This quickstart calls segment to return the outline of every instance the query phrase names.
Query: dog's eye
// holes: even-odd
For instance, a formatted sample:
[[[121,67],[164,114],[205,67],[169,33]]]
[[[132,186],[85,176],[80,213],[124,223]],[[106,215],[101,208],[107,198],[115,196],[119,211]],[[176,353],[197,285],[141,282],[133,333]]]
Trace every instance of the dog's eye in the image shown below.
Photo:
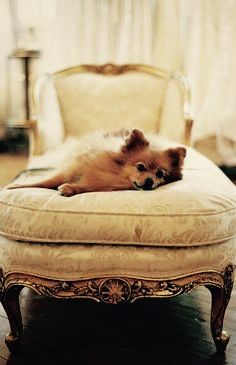
[[[164,171],[162,170],[158,170],[156,174],[156,177],[160,179],[164,177]]]
[[[137,170],[141,172],[147,171],[146,170],[146,168],[144,164],[140,163],[139,162],[136,166]]]

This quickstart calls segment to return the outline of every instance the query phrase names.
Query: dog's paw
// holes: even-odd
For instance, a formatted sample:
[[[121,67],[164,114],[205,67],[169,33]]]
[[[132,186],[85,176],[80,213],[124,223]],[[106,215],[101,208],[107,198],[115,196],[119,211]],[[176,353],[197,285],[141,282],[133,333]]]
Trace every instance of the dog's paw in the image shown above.
[[[58,189],[58,190],[61,196],[62,195],[68,197],[73,196],[75,193],[73,187],[69,184],[65,183],[65,184],[59,186]]]

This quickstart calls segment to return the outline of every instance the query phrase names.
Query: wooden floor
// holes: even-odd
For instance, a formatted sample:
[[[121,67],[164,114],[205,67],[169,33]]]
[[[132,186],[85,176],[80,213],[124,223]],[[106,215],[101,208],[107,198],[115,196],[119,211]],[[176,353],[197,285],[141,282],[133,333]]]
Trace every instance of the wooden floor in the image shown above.
[[[21,303],[24,326],[24,341],[20,352],[16,354],[10,354],[4,342],[5,333],[9,330],[8,323],[4,311],[0,304],[0,365],[127,365],[178,365],[236,365],[236,288],[234,291],[225,318],[225,328],[231,333],[231,339],[225,355],[216,354],[209,327],[210,311],[210,293],[203,287],[194,290],[191,294],[182,295],[172,299],[151,299],[130,304],[114,306],[98,304],[90,301],[60,300],[40,296],[27,289],[22,290]],[[26,159],[20,156],[0,155],[0,185],[6,183],[25,167]]]
[[[8,183],[21,171],[25,169],[27,164],[27,160],[26,155],[22,154],[4,153],[0,153],[0,187],[3,186]]]
[[[86,365],[122,365],[138,364],[155,365],[224,365],[236,365],[236,291],[234,291],[225,320],[225,327],[231,334],[231,339],[225,355],[216,354],[209,328],[210,304],[210,294],[206,288],[197,288],[190,294],[186,294],[170,299],[149,299],[130,304],[125,304],[116,306],[99,304],[85,300],[58,300],[41,296],[32,292],[28,289],[24,289],[21,295],[21,302],[24,327],[24,341],[20,352],[11,355],[4,344],[4,336],[8,329],[8,322],[2,308],[0,312],[0,365]]]

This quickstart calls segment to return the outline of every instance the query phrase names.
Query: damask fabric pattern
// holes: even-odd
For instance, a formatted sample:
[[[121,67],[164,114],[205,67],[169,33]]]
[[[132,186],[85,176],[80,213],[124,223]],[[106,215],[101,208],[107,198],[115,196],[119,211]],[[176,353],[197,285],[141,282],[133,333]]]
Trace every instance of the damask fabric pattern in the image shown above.
[[[57,191],[36,188],[12,190],[3,190],[0,194],[0,231],[2,235],[12,239],[33,242],[62,243],[104,244],[137,245],[172,247],[181,246],[195,246],[210,245],[236,237],[236,188],[215,165],[192,149],[188,149],[183,180],[161,187],[153,191],[134,191],[98,192],[82,194],[68,198],[60,196]],[[37,159],[35,166],[40,163]]]
[[[62,244],[49,244],[26,242],[19,242],[0,237],[0,266],[5,274],[16,272],[26,273],[47,278],[55,279],[68,280],[88,279],[98,277],[135,277],[151,279],[156,278],[160,279],[173,278],[188,274],[213,270],[222,272],[228,263],[236,264],[236,253],[235,251],[236,239],[231,239],[226,242],[213,245],[209,245],[198,247],[167,248],[161,247],[128,246],[120,245]]]
[[[80,136],[97,130],[98,126],[103,129],[107,129],[121,128],[125,125],[128,127],[136,126],[140,128],[145,128],[146,131],[156,131],[158,126],[158,121],[159,113],[167,81],[148,75],[135,72],[131,72],[127,74],[116,76],[107,76],[92,74],[79,74],[71,75],[65,78],[55,80],[55,84],[64,122],[66,134],[74,136]]]
[[[63,135],[80,137],[98,130],[98,128],[106,130],[118,129],[123,127],[130,128],[134,126],[142,129],[146,132],[158,132],[178,142],[182,140],[185,126],[180,89],[176,80],[169,81],[153,75],[132,71],[121,75],[107,76],[91,73],[79,73],[56,79],[53,83],[50,79],[46,81],[40,94],[40,112],[38,120],[41,139],[41,150],[45,151],[53,148],[62,143]]]

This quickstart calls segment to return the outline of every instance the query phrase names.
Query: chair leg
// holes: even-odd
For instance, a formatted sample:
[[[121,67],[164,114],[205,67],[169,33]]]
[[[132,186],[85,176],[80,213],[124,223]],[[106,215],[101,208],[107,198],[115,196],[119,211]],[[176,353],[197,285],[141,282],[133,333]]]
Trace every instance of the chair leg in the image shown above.
[[[23,327],[21,314],[19,300],[19,296],[20,292],[23,287],[19,286],[15,286],[6,291],[1,298],[1,302],[6,313],[7,314],[10,326],[10,333],[7,334],[5,338],[6,345],[7,345],[10,351],[16,351],[18,348],[21,342],[23,334]]]
[[[224,297],[224,293],[223,289],[217,287],[209,286],[208,287],[209,291],[210,290],[212,297],[211,320],[211,329],[213,340],[214,340],[217,351],[221,352],[225,351],[230,338],[229,334],[225,331],[221,329],[223,329],[223,322],[225,313],[228,303]]]
[[[230,299],[233,286],[234,273],[234,269],[230,264],[226,269],[224,273],[224,281],[222,287],[211,285],[205,286],[210,290],[212,298],[211,317],[211,330],[213,338],[216,348],[218,352],[223,352],[225,351],[230,338],[229,334],[223,330],[223,324],[225,312]]]

